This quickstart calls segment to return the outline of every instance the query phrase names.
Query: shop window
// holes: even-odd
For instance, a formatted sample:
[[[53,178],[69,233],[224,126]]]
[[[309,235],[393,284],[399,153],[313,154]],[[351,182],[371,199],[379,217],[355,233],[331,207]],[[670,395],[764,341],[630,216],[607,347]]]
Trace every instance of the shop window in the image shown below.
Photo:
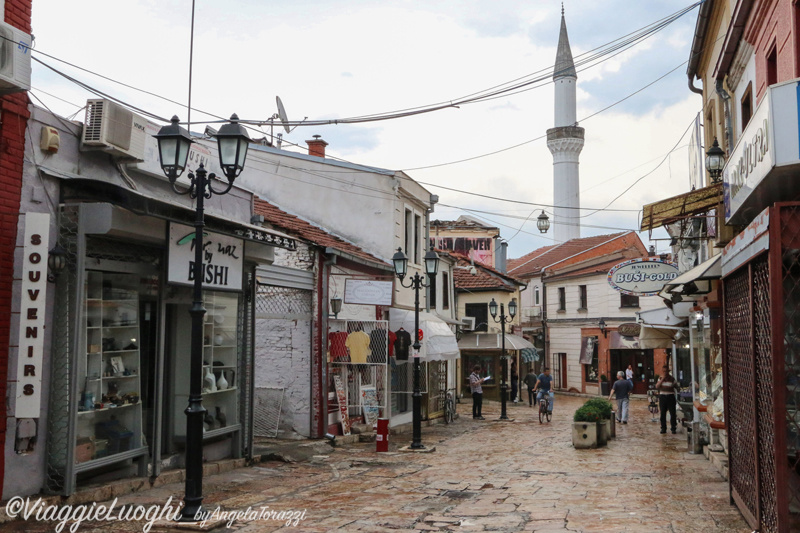
[[[588,306],[587,305],[587,285],[581,285],[578,287],[579,291],[579,300],[580,304],[579,306],[579,310],[586,310]]]
[[[598,371],[599,367],[598,354],[598,343],[594,341],[593,346],[592,360],[590,364],[584,364],[584,378],[586,382],[597,382],[599,378],[599,374]]]
[[[620,308],[640,308],[639,301],[639,297],[622,293],[620,295]]]
[[[447,272],[443,272],[442,295],[442,309],[449,309],[449,290],[450,292],[449,276]]]
[[[741,103],[742,130],[743,132],[752,116],[753,108],[752,86],[752,82],[750,82],[742,98]]]
[[[488,331],[488,304],[484,303],[471,303],[465,304],[465,316],[475,318],[475,326],[474,331],[481,331],[485,332]]]
[[[558,288],[558,292],[559,304],[558,311],[565,311],[566,309],[566,303],[565,288],[561,287],[562,288]]]

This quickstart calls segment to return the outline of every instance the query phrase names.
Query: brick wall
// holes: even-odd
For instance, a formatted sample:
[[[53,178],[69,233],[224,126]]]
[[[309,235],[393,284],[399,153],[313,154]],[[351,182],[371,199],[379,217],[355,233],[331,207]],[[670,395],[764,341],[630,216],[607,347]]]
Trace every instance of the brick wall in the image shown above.
[[[0,412],[6,413],[6,404],[10,325],[10,313],[12,305],[12,282],[14,253],[16,242],[18,218],[20,206],[25,133],[29,116],[27,93],[18,93],[0,98],[0,347]],[[31,0],[6,0],[4,18],[6,22],[28,33],[31,33]],[[0,421],[0,442],[6,443],[6,416],[1,416]],[[4,473],[4,457],[0,454],[0,480]]]

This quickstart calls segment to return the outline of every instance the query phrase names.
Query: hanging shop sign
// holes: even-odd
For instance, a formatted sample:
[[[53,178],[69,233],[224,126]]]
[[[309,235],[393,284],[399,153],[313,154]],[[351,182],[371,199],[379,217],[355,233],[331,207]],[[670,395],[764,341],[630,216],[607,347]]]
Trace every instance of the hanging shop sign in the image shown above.
[[[46,308],[47,268],[48,259],[50,215],[41,213],[26,213],[25,220],[21,293],[19,339],[18,343],[16,399],[13,414],[17,418],[36,418],[40,417],[42,364],[44,345],[44,324]]]
[[[244,244],[242,239],[204,231],[203,242],[203,286],[207,289],[242,290],[242,276],[244,261]],[[185,285],[194,285],[195,236],[195,228],[175,223],[170,223],[169,234],[168,283]]]
[[[753,215],[774,202],[783,200],[796,192],[798,188],[794,177],[800,164],[800,98],[800,82],[797,79],[770,86],[731,153],[723,170],[723,185],[725,222],[746,225]]]
[[[640,335],[641,325],[637,323],[624,323],[617,326],[617,331],[621,336],[626,337],[636,337]]]
[[[649,257],[630,260],[614,266],[608,273],[608,283],[616,290],[625,294],[637,296],[655,296],[663,288],[664,284],[678,277],[679,273],[678,266],[674,263],[663,260],[657,257]]]
[[[350,304],[377,305],[392,306],[392,298],[393,282],[389,281],[362,280],[356,279],[345,279],[345,287],[344,302]]]

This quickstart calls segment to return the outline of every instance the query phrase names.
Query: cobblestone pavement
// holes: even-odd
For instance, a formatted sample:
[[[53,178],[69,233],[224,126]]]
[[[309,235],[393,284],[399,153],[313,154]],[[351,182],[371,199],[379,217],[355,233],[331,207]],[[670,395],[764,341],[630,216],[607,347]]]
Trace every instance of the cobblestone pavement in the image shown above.
[[[499,403],[484,404],[485,422],[470,419],[470,403],[459,404],[460,418],[451,426],[437,425],[423,429],[423,443],[437,448],[432,454],[404,453],[395,450],[410,442],[410,433],[393,437],[391,452],[376,454],[374,442],[333,449],[329,455],[294,464],[271,462],[205,478],[205,507],[238,512],[267,506],[274,511],[305,510],[305,518],[292,528],[278,520],[236,521],[228,530],[240,532],[302,531],[309,532],[340,531],[450,531],[697,532],[701,531],[750,532],[736,508],[729,504],[727,484],[704,456],[687,454],[686,433],[660,435],[658,424],[652,422],[644,401],[632,402],[630,424],[617,426],[617,438],[599,450],[575,450],[571,445],[571,415],[584,399],[557,395],[553,422],[540,426],[535,408],[520,404],[508,404],[512,422],[498,422]],[[160,504],[183,493],[182,485],[174,484],[120,497],[119,504]],[[143,523],[94,523],[81,526],[80,531],[141,531]],[[53,525],[17,521],[0,526],[5,531],[53,531]],[[170,531],[159,522],[151,531]]]

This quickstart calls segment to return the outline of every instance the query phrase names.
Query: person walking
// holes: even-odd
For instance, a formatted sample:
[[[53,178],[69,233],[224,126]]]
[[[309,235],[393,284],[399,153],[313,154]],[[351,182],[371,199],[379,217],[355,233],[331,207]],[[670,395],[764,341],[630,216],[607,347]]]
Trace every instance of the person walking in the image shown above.
[[[669,412],[671,433],[675,434],[677,425],[676,410],[677,402],[675,394],[678,390],[678,385],[676,380],[669,372],[669,367],[665,364],[662,368],[662,373],[655,386],[659,395],[659,399],[661,434],[665,434],[667,426],[667,412]]]
[[[480,377],[480,365],[474,365],[472,374],[469,377],[470,386],[473,399],[473,419],[481,420],[485,420],[481,413],[482,411],[482,397],[483,393],[482,388],[482,383],[484,379]]]
[[[525,377],[523,380],[523,382],[527,387],[529,399],[529,405],[532,407],[533,402],[535,385],[537,381],[537,376],[532,369]]]
[[[629,399],[629,395],[633,388],[631,381],[625,377],[625,375],[622,371],[618,371],[617,375],[617,379],[613,386],[610,394],[607,400],[611,401],[612,396],[616,394],[617,406],[617,411],[616,420],[624,424],[628,424]]]
[[[634,374],[633,367],[630,363],[625,371],[625,375],[626,379],[630,381],[631,385],[633,385],[633,380]]]
[[[516,366],[516,361],[513,361],[511,365],[511,397],[513,403],[517,403],[518,399],[517,395],[518,391],[519,377]]]

